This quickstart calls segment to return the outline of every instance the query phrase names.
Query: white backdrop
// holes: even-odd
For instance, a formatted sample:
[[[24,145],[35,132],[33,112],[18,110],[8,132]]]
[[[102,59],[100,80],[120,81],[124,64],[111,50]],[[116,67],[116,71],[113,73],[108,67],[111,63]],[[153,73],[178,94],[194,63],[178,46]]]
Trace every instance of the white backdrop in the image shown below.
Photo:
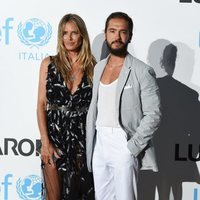
[[[36,141],[39,137],[36,116],[36,110],[38,79],[40,62],[47,55],[51,55],[56,53],[57,28],[58,23],[62,16],[68,13],[75,13],[81,16],[86,23],[90,37],[93,52],[98,61],[99,58],[103,31],[106,18],[111,12],[118,11],[126,12],[133,18],[134,24],[134,34],[129,49],[135,56],[154,67],[158,77],[163,73],[160,69],[160,59],[163,50],[167,44],[172,43],[178,47],[178,54],[174,76],[177,79],[200,93],[200,4],[193,1],[190,3],[180,3],[179,0],[150,0],[146,1],[128,0],[119,1],[113,0],[103,0],[99,1],[85,0],[78,0],[74,1],[64,0],[55,1],[39,0],[32,0],[28,1],[24,0],[8,0],[1,1],[0,12],[0,124],[0,200],[16,200],[20,199],[40,200],[39,187],[36,183],[40,183],[40,160],[35,151]],[[200,199],[200,186],[194,183],[183,183],[183,200],[196,200]],[[35,27],[28,27],[28,22],[32,22]],[[40,31],[37,27],[43,27]]]

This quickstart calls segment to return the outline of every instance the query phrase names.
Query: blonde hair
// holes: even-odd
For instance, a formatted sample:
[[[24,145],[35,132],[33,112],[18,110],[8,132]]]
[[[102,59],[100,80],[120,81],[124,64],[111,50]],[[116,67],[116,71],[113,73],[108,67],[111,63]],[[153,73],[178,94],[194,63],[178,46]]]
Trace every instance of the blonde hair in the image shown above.
[[[91,52],[91,50],[89,38],[87,30],[85,23],[81,17],[75,14],[65,14],[60,21],[58,28],[58,32],[57,55],[53,57],[52,58],[56,65],[66,82],[71,80],[69,78],[71,71],[71,66],[68,54],[65,47],[63,43],[64,27],[67,22],[73,22],[77,27],[80,33],[82,40],[82,41],[78,54],[77,62],[79,62],[81,66],[82,71],[86,74],[90,82],[92,81],[93,71],[94,66],[96,63],[95,59]]]

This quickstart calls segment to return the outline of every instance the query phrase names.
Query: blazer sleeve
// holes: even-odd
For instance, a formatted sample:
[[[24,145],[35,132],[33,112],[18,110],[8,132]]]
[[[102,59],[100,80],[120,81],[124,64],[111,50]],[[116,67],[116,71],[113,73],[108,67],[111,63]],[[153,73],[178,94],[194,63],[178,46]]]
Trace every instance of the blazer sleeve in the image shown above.
[[[149,141],[153,136],[159,125],[161,117],[161,109],[160,98],[159,89],[156,81],[155,74],[155,73],[152,67],[146,66],[143,70],[139,72],[135,71],[139,83],[140,91],[140,98],[142,114],[142,118],[137,128],[135,133],[130,139],[128,142],[128,148],[132,153],[134,156],[138,156],[140,152],[150,144]]]

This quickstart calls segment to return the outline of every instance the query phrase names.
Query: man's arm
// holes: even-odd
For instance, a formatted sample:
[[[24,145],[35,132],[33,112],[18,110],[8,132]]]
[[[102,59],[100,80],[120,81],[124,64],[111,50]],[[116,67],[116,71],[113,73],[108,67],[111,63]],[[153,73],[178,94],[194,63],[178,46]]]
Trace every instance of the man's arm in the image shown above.
[[[161,111],[160,98],[159,89],[156,82],[155,74],[154,70],[150,67],[146,67],[143,71],[138,78],[138,79],[140,86],[140,91],[141,107],[143,115],[143,116],[138,127],[137,128],[135,133],[132,138],[128,141],[128,146],[129,150],[133,153],[134,156],[138,156],[139,153],[148,145],[148,141],[153,137],[153,135],[159,126],[160,121],[161,117]]]

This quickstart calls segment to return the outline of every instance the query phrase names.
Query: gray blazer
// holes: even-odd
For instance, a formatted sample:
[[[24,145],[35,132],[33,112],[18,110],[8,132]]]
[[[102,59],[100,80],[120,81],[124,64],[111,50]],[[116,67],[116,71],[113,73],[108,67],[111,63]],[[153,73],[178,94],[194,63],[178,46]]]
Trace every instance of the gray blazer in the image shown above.
[[[156,82],[154,70],[150,67],[141,61],[135,58],[131,55],[127,54],[125,61],[119,76],[117,88],[116,101],[117,110],[119,115],[118,119],[120,125],[127,134],[128,141],[127,146],[130,151],[134,156],[138,157],[141,165],[141,169],[150,169],[154,171],[158,171],[155,156],[152,140],[153,135],[158,128],[161,116],[160,105],[160,97],[158,87]],[[87,117],[86,136],[86,151],[88,171],[92,171],[92,156],[94,147],[96,132],[96,125],[97,111],[98,91],[100,80],[108,58],[107,58],[97,63],[95,67],[94,73],[93,84],[93,94]]]

